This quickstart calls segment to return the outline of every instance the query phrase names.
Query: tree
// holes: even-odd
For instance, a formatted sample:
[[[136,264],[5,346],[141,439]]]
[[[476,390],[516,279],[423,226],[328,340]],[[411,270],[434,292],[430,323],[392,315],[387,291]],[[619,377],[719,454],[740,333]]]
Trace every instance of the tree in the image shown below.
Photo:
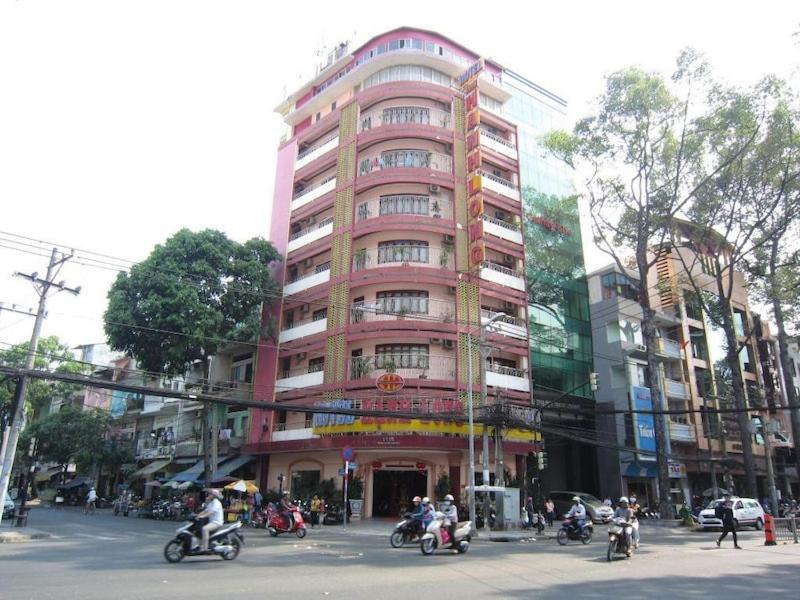
[[[182,228],[162,245],[157,245],[146,260],[134,266],[129,273],[120,273],[108,294],[109,303],[105,315],[105,330],[112,348],[127,352],[146,370],[174,375],[184,373],[193,362],[200,361],[204,364],[204,379],[207,384],[209,358],[228,342],[236,341],[251,342],[262,335],[262,303],[276,299],[279,289],[270,274],[270,265],[281,258],[272,244],[258,237],[241,244],[230,239],[221,231],[207,230],[196,232]],[[210,477],[209,431],[204,436],[205,472],[206,482]],[[212,423],[210,434],[214,435]]]
[[[39,340],[34,361],[35,369],[77,374],[89,372],[90,366],[75,360],[73,352],[54,335]],[[27,384],[25,413],[28,418],[35,418],[45,412],[52,398],[67,398],[80,389],[79,385],[48,381],[41,379],[30,379]],[[24,342],[0,352],[0,365],[19,368],[24,367],[30,342]],[[0,385],[0,423],[3,427],[11,417],[13,398],[13,386]]]
[[[605,93],[598,100],[596,113],[577,122],[572,132],[553,131],[544,138],[546,147],[576,170],[583,180],[583,191],[589,202],[595,244],[610,256],[624,274],[628,271],[626,257],[631,257],[631,263],[637,275],[636,298],[642,310],[642,328],[652,392],[659,409],[667,407],[656,356],[657,346],[655,316],[648,285],[662,249],[667,246],[673,220],[691,207],[698,189],[729,167],[752,141],[738,139],[739,147],[731,146],[729,155],[715,157],[712,167],[708,167],[709,140],[715,136],[724,136],[729,128],[737,124],[703,117],[732,111],[738,97],[712,94],[717,87],[712,81],[707,65],[691,50],[683,50],[678,59],[672,87],[659,75],[632,68],[619,71],[607,77]],[[659,511],[666,516],[672,513],[666,444],[668,435],[664,414],[656,413],[654,417],[659,487]]]

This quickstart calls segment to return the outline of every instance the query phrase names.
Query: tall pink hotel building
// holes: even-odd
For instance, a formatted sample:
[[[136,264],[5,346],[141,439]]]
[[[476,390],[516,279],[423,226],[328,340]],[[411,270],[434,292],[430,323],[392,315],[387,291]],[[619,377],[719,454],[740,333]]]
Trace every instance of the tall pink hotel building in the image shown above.
[[[281,411],[252,411],[250,438],[244,450],[258,458],[261,489],[290,488],[297,497],[313,491],[321,480],[332,479],[342,487],[343,447],[354,449],[355,474],[363,483],[363,516],[393,515],[412,495],[433,495],[438,481],[447,476],[452,493],[464,503],[469,471],[467,425],[438,418],[444,413],[466,416],[467,389],[472,386],[476,405],[481,403],[481,373],[485,373],[486,403],[501,402],[530,410],[532,398],[518,126],[503,114],[510,97],[503,67],[434,32],[404,27],[379,35],[351,53],[345,44],[335,49],[324,68],[277,107],[288,129],[279,149],[270,238],[285,257],[279,276],[283,282],[283,298],[264,317],[279,327],[278,344],[265,341],[256,357],[255,386],[261,398],[286,406]],[[504,463],[510,479],[524,473],[526,456],[539,444],[533,431],[509,429],[504,434]],[[397,417],[357,417],[292,411],[296,404],[395,412]],[[485,336],[490,351],[481,370],[478,333],[492,319]],[[475,427],[478,482],[481,472],[481,426]],[[494,472],[494,441],[489,469]],[[559,99],[536,87],[556,104]]]

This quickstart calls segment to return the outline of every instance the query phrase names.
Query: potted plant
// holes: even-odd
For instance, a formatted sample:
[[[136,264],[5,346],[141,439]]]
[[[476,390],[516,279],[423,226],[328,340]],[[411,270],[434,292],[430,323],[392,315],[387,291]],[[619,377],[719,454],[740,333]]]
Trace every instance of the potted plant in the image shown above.
[[[396,363],[395,363],[393,358],[390,357],[385,360],[383,366],[386,372],[389,373],[394,373],[396,370]]]
[[[433,213],[433,217],[436,218],[441,218],[441,208],[439,203],[438,200],[434,200],[431,206],[431,209]]]
[[[367,251],[364,247],[363,249],[356,250],[354,254],[354,270],[358,271],[364,269],[367,263]]]
[[[360,476],[355,475],[348,481],[348,489],[349,515],[351,519],[359,520],[361,517],[363,505],[363,481]]]
[[[352,357],[352,363],[353,379],[359,379],[366,376],[368,374],[370,367],[370,359],[367,357],[360,356],[358,357]]]
[[[449,264],[449,259],[453,249],[453,245],[450,243],[443,243],[441,247],[440,260],[440,266],[443,268],[447,268]]]
[[[444,497],[448,494],[452,493],[451,488],[450,490],[451,485],[449,475],[441,474],[438,479],[434,491],[435,496],[438,501],[443,501]]]

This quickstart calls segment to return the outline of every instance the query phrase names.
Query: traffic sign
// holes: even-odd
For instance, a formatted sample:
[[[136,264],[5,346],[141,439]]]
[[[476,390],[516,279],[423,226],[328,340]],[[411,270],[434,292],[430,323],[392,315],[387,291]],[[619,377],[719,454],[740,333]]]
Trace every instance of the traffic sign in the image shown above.
[[[348,462],[348,464],[347,465],[349,470],[355,470],[357,466],[357,463],[355,462]]]
[[[338,475],[342,477],[345,475],[345,470],[344,468],[340,468],[339,470],[338,468]]]
[[[353,461],[355,455],[354,450],[351,446],[344,446],[341,453],[343,460],[348,461]]]

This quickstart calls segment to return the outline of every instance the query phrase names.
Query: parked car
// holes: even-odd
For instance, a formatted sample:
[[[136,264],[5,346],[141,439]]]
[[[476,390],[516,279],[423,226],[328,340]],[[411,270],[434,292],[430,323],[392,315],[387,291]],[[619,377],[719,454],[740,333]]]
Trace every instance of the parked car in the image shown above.
[[[573,503],[572,498],[576,496],[580,498],[587,511],[587,515],[594,523],[606,523],[610,522],[613,516],[613,509],[603,504],[601,500],[588,493],[569,491],[555,491],[548,494],[555,506],[556,511],[558,515],[563,517],[570,509]]]
[[[746,526],[752,526],[757,530],[762,530],[764,522],[764,511],[759,502],[753,499],[735,497],[730,499],[733,503],[734,520],[737,529]],[[702,510],[698,517],[698,529],[722,529],[722,523],[720,519],[716,517],[715,508],[725,500],[720,499],[710,501],[706,509]]]
[[[9,495],[7,491],[4,498],[3,511],[3,519],[9,519],[13,518],[15,510],[15,506],[14,502]]]

